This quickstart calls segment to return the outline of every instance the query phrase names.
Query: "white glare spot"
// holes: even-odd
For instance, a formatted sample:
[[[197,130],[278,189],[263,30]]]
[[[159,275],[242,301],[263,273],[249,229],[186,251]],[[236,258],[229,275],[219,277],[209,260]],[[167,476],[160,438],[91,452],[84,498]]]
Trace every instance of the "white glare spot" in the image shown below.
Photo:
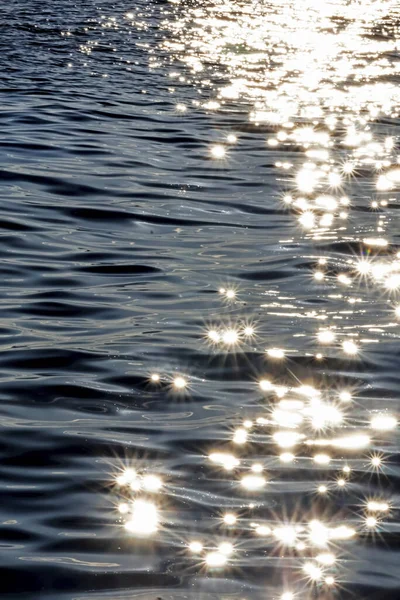
[[[262,536],[270,535],[271,534],[271,530],[269,526],[265,525],[261,525],[256,527],[255,531],[257,535]]]
[[[223,519],[226,524],[229,525],[233,525],[236,523],[237,519],[235,515],[231,513],[226,513],[228,514],[225,514]]]
[[[317,520],[312,520],[309,524],[310,529],[309,538],[313,545],[319,547],[326,546],[329,538],[329,530],[324,524]]]
[[[335,337],[335,335],[333,331],[329,330],[322,330],[324,331],[319,331],[317,335],[318,339],[319,342],[323,344],[328,344],[334,341]]]
[[[278,527],[273,530],[274,537],[283,544],[287,546],[291,546],[295,545],[297,538],[297,533],[294,527],[290,526],[281,526],[283,527]]]
[[[365,259],[360,259],[356,264],[356,268],[359,273],[363,275],[370,273],[371,269],[371,265],[369,261]]]
[[[395,274],[390,276],[384,281],[385,288],[391,291],[397,290],[400,286],[400,276],[399,274]]]
[[[305,211],[299,218],[299,223],[306,229],[312,229],[314,226],[315,222],[315,218],[314,214],[310,211]]]
[[[313,461],[317,464],[325,465],[330,463],[331,459],[328,454],[318,454],[316,455],[315,455]]]
[[[118,507],[118,511],[122,514],[127,514],[129,511],[129,505],[126,503],[120,503]]]
[[[222,333],[222,338],[223,342],[227,345],[233,345],[237,343],[239,339],[239,337],[238,332],[233,329],[228,329]]]
[[[377,520],[375,517],[369,516],[371,517],[367,517],[366,522],[366,526],[369,528],[375,528],[377,524]]]
[[[209,330],[207,334],[208,338],[215,343],[217,343],[220,341],[221,337],[219,333],[215,330]]]
[[[211,153],[213,157],[217,159],[221,159],[225,157],[226,153],[226,152],[225,148],[221,145],[216,145],[211,148]]]
[[[364,434],[355,434],[339,438],[337,438],[331,441],[330,443],[333,447],[345,449],[359,449],[367,447],[370,443],[370,437]]]
[[[259,463],[255,463],[251,466],[251,470],[255,473],[261,473],[263,470],[263,466]]]
[[[224,555],[219,552],[213,552],[207,553],[206,560],[206,564],[210,567],[222,567],[226,565],[227,561],[227,556]]]
[[[231,543],[229,542],[222,542],[218,547],[218,552],[226,556],[230,556],[233,552],[233,547]]]
[[[318,567],[312,563],[306,563],[303,568],[304,572],[309,576],[311,580],[316,581],[320,580],[322,576],[322,570]]]
[[[286,453],[282,453],[279,458],[281,462],[286,463],[292,463],[295,458],[295,457],[292,453],[288,452],[284,452]]]
[[[273,438],[278,445],[283,448],[290,448],[296,445],[300,440],[303,436],[297,432],[287,431],[281,431],[274,433]]]
[[[397,421],[396,418],[390,415],[381,414],[374,416],[371,420],[371,428],[377,430],[383,431],[387,431],[395,429],[397,425]]]
[[[347,340],[342,343],[342,347],[345,353],[348,355],[355,356],[358,352],[358,347],[353,341]]]
[[[389,510],[389,505],[385,502],[369,501],[367,504],[367,509],[372,512],[385,512]]]
[[[153,503],[143,500],[134,501],[130,520],[126,522],[125,527],[131,533],[145,536],[150,535],[156,531],[158,527],[158,514],[156,506]]]
[[[343,539],[341,540],[349,539],[355,536],[356,533],[354,529],[349,527],[345,525],[342,525],[330,530],[330,538],[336,540]]]
[[[244,444],[247,440],[248,432],[244,429],[239,429],[235,431],[233,439],[234,443],[239,444],[239,445]]]
[[[272,348],[267,350],[267,354],[272,358],[281,359],[283,359],[285,355],[284,351],[281,349],[276,348]]]
[[[173,384],[176,389],[181,390],[185,388],[187,384],[187,382],[183,377],[179,376],[178,376],[173,380]]]
[[[130,468],[128,468],[119,476],[118,476],[116,480],[119,485],[126,485],[130,484],[136,479],[137,475],[135,470]]]
[[[224,453],[219,453],[218,452],[210,454],[209,459],[213,462],[222,466],[227,470],[231,470],[236,467],[241,463],[237,458],[230,454]]]
[[[242,486],[251,491],[256,490],[262,489],[265,486],[266,482],[265,478],[259,475],[247,475],[242,478],[241,483]]]
[[[347,391],[341,391],[339,395],[339,399],[343,402],[350,402],[352,398],[351,394]]]
[[[330,553],[323,553],[316,556],[316,561],[325,566],[331,566],[335,563],[336,559],[334,555]]]
[[[274,387],[272,383],[270,381],[263,379],[264,380],[260,380],[259,385],[262,391],[269,391],[273,389]]]
[[[337,278],[339,282],[345,285],[350,285],[351,283],[351,279],[345,274],[339,274]]]
[[[162,486],[162,482],[160,478],[158,476],[154,475],[145,475],[143,478],[142,483],[143,487],[146,491],[153,492],[157,492]]]
[[[137,478],[130,483],[130,487],[132,491],[139,491],[141,488],[141,480]]]
[[[370,246],[385,247],[388,245],[388,241],[382,238],[365,238],[363,241],[364,244]]]
[[[189,550],[193,553],[198,553],[202,552],[203,548],[203,546],[201,542],[197,541],[194,541],[189,544]]]

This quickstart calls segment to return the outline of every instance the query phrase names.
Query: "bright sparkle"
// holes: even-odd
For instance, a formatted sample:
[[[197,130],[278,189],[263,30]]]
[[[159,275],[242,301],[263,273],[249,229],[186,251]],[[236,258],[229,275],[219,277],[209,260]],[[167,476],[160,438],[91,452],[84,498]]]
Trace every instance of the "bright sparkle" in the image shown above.
[[[273,385],[269,380],[263,379],[264,380],[260,380],[259,385],[262,391],[269,391],[273,390],[274,386]]]
[[[220,159],[224,158],[226,154],[226,150],[225,149],[222,145],[217,144],[211,148],[211,154],[213,158]]]
[[[212,329],[207,332],[207,336],[212,342],[216,343],[220,342],[221,338],[220,334],[216,330]]]
[[[318,337],[318,341],[323,344],[327,344],[332,343],[335,339],[335,335],[333,331],[329,330],[323,330],[318,332],[317,337]]]
[[[366,521],[366,526],[369,528],[374,528],[376,527],[378,522],[376,518],[371,516],[369,516],[368,518],[367,516],[365,523]]]
[[[321,579],[323,574],[321,569],[314,564],[312,563],[306,563],[303,568],[304,571],[309,577],[312,581],[317,581]]]
[[[122,474],[118,476],[116,480],[117,484],[122,486],[126,485],[130,485],[136,478],[137,474],[135,470],[131,468],[127,468]]]
[[[385,502],[384,502],[372,501],[372,500],[367,503],[367,509],[372,512],[387,512],[389,509],[389,505]]]
[[[233,438],[234,443],[240,445],[244,444],[247,440],[248,433],[246,429],[239,429],[235,431]]]
[[[142,484],[144,489],[147,491],[152,492],[156,492],[160,490],[162,486],[162,482],[161,480],[158,476],[149,474],[150,475],[145,475],[142,480]]]
[[[203,545],[201,542],[197,541],[194,541],[189,544],[189,549],[193,554],[201,553],[203,549]]]
[[[249,337],[254,335],[254,328],[252,326],[248,326],[244,328],[244,335]]]
[[[287,431],[279,431],[273,434],[273,439],[280,447],[285,448],[290,448],[296,445],[301,440],[303,436],[297,432]]]
[[[135,500],[132,507],[131,518],[125,523],[125,527],[129,532],[139,536],[149,536],[157,531],[159,521],[157,509],[153,503],[143,500]]]
[[[353,341],[347,340],[342,343],[342,347],[346,355],[355,356],[358,352],[359,351],[358,347]]]
[[[233,329],[227,329],[229,330],[225,330],[222,334],[222,341],[227,345],[234,345],[238,343],[239,339],[239,335],[237,331]]]
[[[222,453],[217,452],[210,454],[209,459],[214,463],[224,467],[228,471],[233,469],[238,466],[239,466],[240,462],[237,458],[232,455],[228,453]]]
[[[219,552],[214,551],[207,554],[206,558],[206,562],[207,566],[216,568],[225,566],[227,562],[228,558],[227,556]]]
[[[329,464],[331,460],[332,459],[328,456],[330,455],[320,453],[320,454],[315,455],[313,460],[316,464],[325,465]]]
[[[129,505],[126,503],[120,503],[118,507],[118,511],[122,514],[127,514],[129,511]]]
[[[283,359],[285,356],[284,350],[276,348],[266,350],[269,357],[277,359]]]
[[[335,563],[336,559],[334,555],[331,553],[322,553],[316,556],[316,561],[325,566],[331,566]]]
[[[397,419],[391,415],[383,414],[374,416],[371,420],[371,428],[376,430],[383,431],[389,431],[395,429],[397,426]]]
[[[281,462],[288,464],[294,461],[295,457],[292,453],[288,452],[284,452],[286,453],[282,453],[279,458]]]
[[[340,391],[339,397],[340,401],[345,402],[350,402],[352,399],[350,392],[346,391],[342,391],[341,393]]]
[[[187,385],[187,380],[180,376],[178,376],[174,378],[173,383],[174,387],[178,390],[183,390]]]
[[[266,481],[265,478],[259,475],[247,475],[243,477],[241,481],[241,485],[245,488],[250,491],[254,491],[262,489],[266,485]]]
[[[229,542],[222,542],[218,547],[218,552],[226,556],[230,556],[233,552],[233,545]]]
[[[234,514],[230,513],[228,513],[224,515],[223,519],[226,525],[233,525],[236,523],[237,519],[237,518]]]
[[[269,526],[265,525],[260,525],[256,527],[255,531],[257,535],[262,536],[267,536],[271,534],[271,529]]]

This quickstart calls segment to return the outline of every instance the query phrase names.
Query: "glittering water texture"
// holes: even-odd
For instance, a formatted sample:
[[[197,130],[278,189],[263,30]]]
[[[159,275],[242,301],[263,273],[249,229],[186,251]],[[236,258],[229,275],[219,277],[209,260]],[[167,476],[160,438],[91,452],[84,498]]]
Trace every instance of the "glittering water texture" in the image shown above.
[[[399,588],[398,456],[400,285],[400,254],[397,211],[400,198],[400,6],[394,0],[319,0],[140,2],[122,6],[102,1],[51,6],[32,0],[3,6],[2,127],[2,264],[1,384],[2,578],[5,597],[278,600],[395,598]]]

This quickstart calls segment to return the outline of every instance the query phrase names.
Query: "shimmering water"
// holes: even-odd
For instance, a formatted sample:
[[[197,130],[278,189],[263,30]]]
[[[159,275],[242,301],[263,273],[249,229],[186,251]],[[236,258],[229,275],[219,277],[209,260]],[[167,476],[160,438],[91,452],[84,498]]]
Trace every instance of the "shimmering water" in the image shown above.
[[[400,8],[396,0],[136,1],[129,5],[101,0],[50,3],[36,0],[13,0],[1,6],[1,298],[1,570],[0,598],[191,600],[264,600],[393,599],[399,596],[399,417],[400,247],[398,210],[400,205]]]

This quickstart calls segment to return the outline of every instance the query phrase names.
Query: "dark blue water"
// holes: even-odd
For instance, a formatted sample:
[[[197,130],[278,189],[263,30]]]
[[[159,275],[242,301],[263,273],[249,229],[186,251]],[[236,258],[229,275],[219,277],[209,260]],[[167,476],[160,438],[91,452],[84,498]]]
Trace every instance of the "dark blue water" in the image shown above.
[[[396,1],[269,2],[136,0],[130,5],[93,0],[63,1],[11,0],[0,7],[1,84],[0,341],[1,398],[0,477],[0,597],[31,599],[227,600],[392,599],[399,597],[399,446],[398,429],[400,369],[399,332],[400,246],[398,210],[400,205],[400,13]]]

